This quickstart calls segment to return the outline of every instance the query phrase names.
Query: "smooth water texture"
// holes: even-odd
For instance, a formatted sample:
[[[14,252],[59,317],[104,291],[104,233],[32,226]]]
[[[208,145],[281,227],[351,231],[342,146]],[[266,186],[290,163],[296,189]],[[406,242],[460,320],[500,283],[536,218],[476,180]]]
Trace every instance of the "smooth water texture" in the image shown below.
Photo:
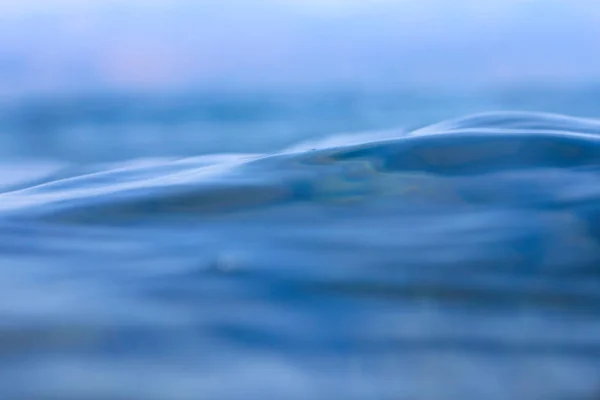
[[[395,130],[295,145],[278,152],[210,155],[187,158],[61,168],[3,184],[0,201],[0,398],[18,400],[360,399],[411,400],[452,399],[506,399],[593,400],[600,394],[600,121],[547,114],[501,112],[484,114],[446,121],[407,133]]]

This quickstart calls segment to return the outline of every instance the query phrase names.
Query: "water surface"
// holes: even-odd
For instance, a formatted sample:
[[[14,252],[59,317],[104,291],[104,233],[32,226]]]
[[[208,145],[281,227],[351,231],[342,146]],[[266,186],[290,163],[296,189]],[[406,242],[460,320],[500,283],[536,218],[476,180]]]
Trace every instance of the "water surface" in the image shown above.
[[[448,120],[416,130],[390,130],[302,143],[276,151],[63,166],[59,165],[3,183],[0,208],[0,394],[13,400],[180,399],[524,399],[595,399],[600,386],[600,121],[549,114],[500,112]]]

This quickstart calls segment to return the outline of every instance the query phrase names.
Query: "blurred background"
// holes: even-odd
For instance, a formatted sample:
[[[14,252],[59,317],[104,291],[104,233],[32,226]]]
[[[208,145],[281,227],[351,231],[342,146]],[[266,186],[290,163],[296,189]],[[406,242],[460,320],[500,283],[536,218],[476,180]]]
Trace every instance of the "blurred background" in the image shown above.
[[[393,128],[409,129],[474,112],[494,110],[524,110],[566,113],[578,116],[600,116],[595,100],[600,97],[600,16],[600,8],[594,1],[584,0],[361,0],[3,0],[0,4],[0,158],[14,162],[19,159],[84,163],[153,157],[176,157],[221,152],[268,152],[324,135]]]

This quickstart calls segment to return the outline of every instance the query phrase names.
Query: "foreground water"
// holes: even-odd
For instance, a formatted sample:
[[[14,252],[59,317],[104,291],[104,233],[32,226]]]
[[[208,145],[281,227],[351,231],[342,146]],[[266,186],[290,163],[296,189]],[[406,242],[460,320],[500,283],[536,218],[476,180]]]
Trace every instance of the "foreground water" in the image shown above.
[[[6,184],[0,196],[0,396],[11,400],[190,399],[418,399],[596,399],[600,388],[600,122],[548,114],[493,113],[452,120],[407,133],[389,131],[300,145],[277,153],[221,155],[57,169],[51,176]]]

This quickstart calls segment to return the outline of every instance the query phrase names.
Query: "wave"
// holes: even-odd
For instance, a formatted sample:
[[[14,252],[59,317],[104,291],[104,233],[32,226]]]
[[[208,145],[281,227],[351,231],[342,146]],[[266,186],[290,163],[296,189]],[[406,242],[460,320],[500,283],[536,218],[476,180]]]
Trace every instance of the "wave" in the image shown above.
[[[155,160],[94,168],[83,171],[66,170],[40,184],[2,193],[0,209],[5,215],[66,217],[73,214],[88,221],[92,215],[103,220],[107,217],[155,215],[163,213],[215,213],[278,204],[323,200],[350,201],[375,196],[395,196],[398,202],[412,198],[412,203],[463,204],[487,198],[496,201],[523,200],[552,202],[578,196],[590,201],[600,194],[594,183],[600,161],[600,121],[542,113],[486,113],[443,122],[406,133],[396,130],[330,138],[320,142],[304,143],[273,154],[238,154],[206,156],[176,160]],[[502,189],[494,189],[487,183],[492,174]],[[544,196],[527,187],[528,183],[545,190]]]

